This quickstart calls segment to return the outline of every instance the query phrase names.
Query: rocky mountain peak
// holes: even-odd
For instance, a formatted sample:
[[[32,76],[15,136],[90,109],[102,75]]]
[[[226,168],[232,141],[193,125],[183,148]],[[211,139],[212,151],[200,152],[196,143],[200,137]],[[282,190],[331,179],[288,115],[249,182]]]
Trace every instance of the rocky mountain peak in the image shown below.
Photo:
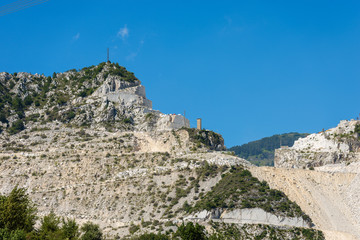
[[[26,73],[0,73],[0,92],[4,94],[0,95],[0,109],[1,130],[13,134],[18,132],[36,122],[58,122],[80,126],[112,128],[121,131],[158,131],[176,129],[184,127],[190,127],[189,120],[180,115],[168,115],[152,109],[152,102],[146,98],[145,88],[132,72],[116,63],[105,62],[96,66],[86,67],[80,70],[73,69],[62,73],[55,73],[51,76],[47,77],[43,75]]]
[[[351,121],[344,120],[339,123],[337,127],[321,131],[322,132],[312,134],[304,138],[300,138],[294,143],[293,147],[277,149],[275,152],[275,167],[306,168],[315,167],[330,164],[345,162],[349,163],[355,161],[359,158],[360,144],[359,136],[360,130],[360,120],[349,120]]]

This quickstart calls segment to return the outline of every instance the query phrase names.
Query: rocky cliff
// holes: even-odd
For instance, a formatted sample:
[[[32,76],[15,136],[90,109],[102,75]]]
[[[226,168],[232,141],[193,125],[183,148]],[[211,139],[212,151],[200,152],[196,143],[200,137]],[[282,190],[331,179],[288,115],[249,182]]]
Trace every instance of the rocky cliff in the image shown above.
[[[7,73],[0,73],[0,104],[1,108],[0,113],[1,128],[3,132],[15,133],[20,131],[36,122],[56,122],[95,128],[103,127],[116,129],[118,131],[152,131],[178,129],[184,127],[190,127],[189,120],[180,115],[168,115],[152,109],[152,102],[146,98],[145,88],[136,77],[118,64],[102,63],[102,64],[79,70],[71,70],[64,73],[54,73],[52,77],[47,77],[38,74],[20,73],[11,74]],[[15,124],[22,124],[21,128]]]
[[[285,147],[275,150],[275,167],[296,168],[308,168],[320,166],[328,164],[345,163],[349,163],[360,160],[360,154],[359,156],[360,146],[359,133],[360,121],[356,120],[347,121],[345,120],[340,122],[337,127],[318,133],[311,134],[305,138],[301,138],[294,143],[293,147]]]

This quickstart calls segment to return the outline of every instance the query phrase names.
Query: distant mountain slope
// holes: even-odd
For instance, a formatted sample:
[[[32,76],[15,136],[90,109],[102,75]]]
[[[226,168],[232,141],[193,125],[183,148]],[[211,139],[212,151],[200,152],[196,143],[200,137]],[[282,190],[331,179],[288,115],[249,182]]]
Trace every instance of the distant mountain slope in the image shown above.
[[[281,147],[280,146],[292,146],[297,139],[305,137],[310,134],[304,133],[299,133],[293,132],[291,133],[287,133],[279,135],[274,135],[270,137],[266,137],[259,140],[250,142],[246,144],[240,146],[236,146],[229,148],[229,151],[232,151],[238,156],[245,159],[258,166],[274,166],[274,150]]]

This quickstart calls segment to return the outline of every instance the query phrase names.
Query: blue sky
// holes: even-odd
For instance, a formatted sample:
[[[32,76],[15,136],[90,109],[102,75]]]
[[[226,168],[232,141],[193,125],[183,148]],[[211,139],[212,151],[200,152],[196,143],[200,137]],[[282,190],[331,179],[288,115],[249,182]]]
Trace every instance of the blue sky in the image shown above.
[[[131,1],[51,0],[40,5],[0,17],[0,71],[41,73],[50,74],[97,64],[106,60],[106,48],[110,48],[110,60],[124,66],[138,77],[146,88],[148,98],[153,101],[153,108],[166,113],[183,113],[184,109],[193,127],[196,123],[196,118],[202,117],[204,128],[213,130],[222,134],[228,147],[276,134],[294,131],[312,133],[335,126],[340,120],[355,118],[359,115],[360,66],[360,1],[276,1],[260,1],[256,0],[242,1]],[[0,1],[1,6],[15,1]]]

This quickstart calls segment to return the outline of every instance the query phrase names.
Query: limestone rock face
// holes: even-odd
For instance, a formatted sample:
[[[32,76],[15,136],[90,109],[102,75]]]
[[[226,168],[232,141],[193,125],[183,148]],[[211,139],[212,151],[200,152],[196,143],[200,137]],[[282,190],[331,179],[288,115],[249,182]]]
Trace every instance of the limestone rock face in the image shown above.
[[[105,127],[118,131],[166,131],[190,126],[189,121],[184,116],[164,114],[153,109],[152,101],[146,98],[145,88],[133,74],[117,64],[105,63],[79,70],[74,69],[63,73],[54,73],[52,77],[37,74],[23,73],[10,74],[4,72],[0,74],[0,91],[10,93],[6,98],[20,98],[20,104],[13,104],[14,101],[5,102],[0,114],[5,115],[6,121],[0,122],[2,129],[7,128],[24,116],[37,116],[37,120],[48,122],[56,121],[79,126],[89,126],[93,128]],[[31,122],[25,122],[25,128],[30,127]],[[19,115],[19,105],[21,107]],[[4,124],[7,120],[9,124]]]
[[[296,168],[304,168],[322,166],[322,165],[339,163],[344,162],[350,163],[351,162],[358,161],[360,158],[359,152],[360,148],[360,143],[358,134],[355,130],[357,124],[360,124],[358,120],[345,121],[340,122],[338,126],[334,128],[307,136],[306,138],[301,138],[296,141],[292,147],[285,147],[275,150],[275,157],[274,161],[275,167]]]
[[[120,103],[121,105],[129,107],[135,105],[143,106],[150,109],[152,108],[152,102],[146,98],[145,87],[140,84],[140,81],[130,82],[122,81],[121,79],[111,76],[105,80],[105,81],[93,94],[94,97],[104,97],[108,100],[112,102]]]
[[[234,224],[266,224],[278,226],[283,226],[306,227],[311,227],[308,223],[301,218],[293,217],[295,218],[286,217],[282,217],[266,212],[262,209],[258,208],[252,208],[248,209],[237,209],[229,211],[220,209],[213,209],[212,211],[208,211],[204,210],[189,216],[185,217],[185,220],[202,221],[211,220],[215,222],[222,222]]]

